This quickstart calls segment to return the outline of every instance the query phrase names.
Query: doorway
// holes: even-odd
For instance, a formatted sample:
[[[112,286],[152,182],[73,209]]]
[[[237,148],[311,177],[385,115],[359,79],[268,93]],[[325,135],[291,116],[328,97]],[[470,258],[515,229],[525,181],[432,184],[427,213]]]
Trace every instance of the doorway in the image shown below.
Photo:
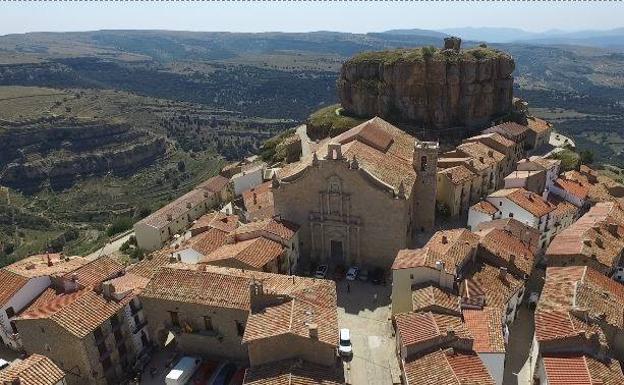
[[[331,259],[333,262],[337,262],[341,263],[344,262],[343,244],[342,241],[336,240],[331,240],[330,243],[330,253]]]

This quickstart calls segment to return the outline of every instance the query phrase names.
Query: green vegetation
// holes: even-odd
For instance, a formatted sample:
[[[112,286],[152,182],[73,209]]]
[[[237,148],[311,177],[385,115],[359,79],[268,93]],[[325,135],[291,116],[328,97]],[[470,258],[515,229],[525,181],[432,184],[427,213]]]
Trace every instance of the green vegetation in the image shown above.
[[[423,62],[430,59],[454,62],[462,60],[480,60],[496,58],[506,54],[498,50],[486,47],[476,47],[460,51],[459,53],[449,50],[442,50],[438,49],[433,46],[424,46],[419,48],[405,49],[399,49],[361,53],[348,60],[352,63],[361,63],[368,62],[389,65],[399,62]]]
[[[578,170],[580,166],[581,162],[581,157],[577,153],[569,149],[565,149],[559,152],[558,152],[552,156],[552,158],[561,160],[561,167],[562,171]]]
[[[114,220],[111,225],[107,228],[106,233],[109,237],[122,233],[132,228],[134,222],[131,217],[121,217]]]
[[[365,119],[345,115],[339,104],[335,104],[323,108],[311,114],[307,121],[308,129],[308,134],[313,140],[324,138],[328,136],[333,137],[354,127],[364,122]]]
[[[290,129],[276,136],[269,139],[262,144],[260,151],[260,155],[263,160],[272,163],[284,161],[286,160],[287,156],[283,151],[278,151],[280,148],[280,144],[281,144],[293,135],[295,135],[295,129]]]

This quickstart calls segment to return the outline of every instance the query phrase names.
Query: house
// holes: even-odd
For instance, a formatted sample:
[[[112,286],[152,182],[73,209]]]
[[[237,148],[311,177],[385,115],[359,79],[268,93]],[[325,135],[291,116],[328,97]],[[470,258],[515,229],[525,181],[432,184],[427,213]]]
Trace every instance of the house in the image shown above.
[[[314,385],[340,385],[345,383],[344,375],[343,371],[338,369],[301,361],[302,360],[285,360],[257,366],[246,369],[243,385],[264,385],[287,384]]]
[[[232,183],[230,183],[230,179],[220,175],[217,175],[210,178],[196,186],[196,189],[206,191],[217,196],[218,204],[224,204],[233,200],[234,196],[234,192]]]
[[[527,279],[531,274],[533,270],[535,262],[535,257],[528,245],[510,232],[499,228],[489,228],[475,233],[480,237],[479,246],[477,253],[480,260],[485,262],[493,266],[506,268],[509,273],[521,278]]]
[[[588,203],[589,187],[576,180],[573,179],[557,178],[550,188],[551,193],[572,204],[581,209],[585,209]]]
[[[549,385],[566,385],[570,384],[589,385],[601,384],[610,385],[624,384],[624,376],[619,362],[609,357],[592,357],[591,355],[579,354],[553,353],[542,355],[539,360],[536,377],[540,384]]]
[[[501,309],[486,306],[482,309],[472,309],[468,308],[463,310],[463,317],[466,327],[472,336],[473,340],[473,344],[472,349],[479,357],[493,379],[495,384],[499,385],[503,385],[507,340],[507,328],[505,324],[501,322],[502,318]]]
[[[624,203],[624,185],[623,185],[608,177],[600,174],[596,171],[585,165],[581,165],[579,171],[575,170],[565,172],[563,175],[566,180],[570,180],[578,182],[579,184],[588,188],[588,201],[592,204],[605,201],[614,201],[621,204]]]
[[[552,124],[542,119],[530,116],[527,116],[527,123],[528,131],[526,140],[530,147],[536,149],[542,146],[549,144],[550,137],[552,132]]]
[[[261,220],[273,217],[275,212],[272,188],[272,182],[270,181],[245,191],[242,194],[245,211],[244,217],[246,222]]]
[[[545,189],[546,183],[546,173],[543,169],[539,171],[513,171],[504,178],[504,189],[517,188],[523,188],[541,195]]]
[[[494,219],[503,218],[514,218],[525,224],[537,229],[542,233],[540,249],[548,245],[550,233],[554,225],[550,213],[555,210],[556,206],[539,195],[522,188],[512,188],[499,190],[489,195],[486,199],[489,203],[499,211],[493,215]],[[481,213],[471,208],[469,212],[468,225],[471,229],[476,228],[484,217]]]
[[[442,206],[446,211],[446,215],[453,216],[459,215],[467,211],[470,206],[473,188],[476,188],[475,184],[478,180],[476,174],[463,165],[460,165],[437,171],[437,184],[436,203],[440,209]]]
[[[241,166],[241,171],[233,175],[230,180],[232,184],[235,197],[240,197],[243,192],[260,185],[264,182],[264,175],[266,168],[266,163],[257,161],[252,163],[245,164]]]
[[[506,122],[490,127],[482,131],[484,134],[497,133],[510,140],[518,144],[521,144],[524,149],[528,149],[532,148],[532,143],[528,140],[529,132],[530,131],[528,127],[514,122]]]
[[[438,161],[438,175],[448,169],[458,167],[463,167],[469,170],[474,176],[470,185],[470,195],[468,196],[468,200],[471,204],[480,200],[487,192],[482,190],[487,184],[485,181],[489,180],[490,176],[489,168],[486,164],[476,161],[472,158],[468,157],[455,157],[459,154],[453,153],[444,153]],[[448,196],[450,200],[453,195],[448,193],[444,193],[440,195],[441,198]],[[446,156],[456,156],[454,157],[444,157]]]
[[[273,180],[273,192],[276,215],[300,226],[300,252],[312,262],[387,268],[398,251],[410,246],[416,233],[431,229],[434,223],[435,210],[438,143],[420,141],[380,118],[373,118],[333,138],[316,152],[298,162],[289,164],[281,169]]]
[[[619,265],[624,251],[624,229],[623,224],[624,212],[616,202],[603,202],[597,204],[568,228],[562,231],[555,237],[546,251],[546,260],[549,266],[564,266],[577,265],[590,266],[606,275],[611,276]]]
[[[524,155],[524,149],[522,144],[508,139],[496,132],[485,134],[483,134],[464,139],[463,143],[472,142],[480,142],[505,156],[504,162],[501,164],[500,168],[502,175],[507,175],[513,171],[514,171],[516,164]]]
[[[495,228],[504,230],[524,243],[534,255],[538,255],[539,251],[540,232],[536,229],[521,222],[513,218],[501,218],[485,222],[480,223],[474,231],[478,232],[482,230],[486,230],[491,228]]]
[[[483,200],[476,203],[469,208],[468,217],[468,221],[467,225],[468,229],[473,230],[477,229],[480,226],[485,223],[501,218],[501,213],[497,207],[487,200]]]
[[[206,213],[210,209],[216,206],[220,201],[219,195],[203,189],[194,189],[134,224],[134,229],[138,246],[142,249],[149,251],[159,249],[165,245],[175,234],[179,234],[183,232],[197,219]]]
[[[68,385],[66,373],[56,365],[48,357],[37,354],[33,354],[24,359],[17,359],[4,369],[0,369],[0,384],[39,385]]]
[[[57,276],[71,273],[87,263],[88,261],[81,257],[66,257],[61,254],[49,254],[33,255],[0,269],[0,326],[0,338],[3,344],[14,350],[19,350],[23,347],[13,319],[52,284],[52,279]]]
[[[447,349],[440,349],[409,360],[402,364],[402,369],[403,383],[410,385],[437,385],[441,384],[458,385],[480,384],[481,385],[496,385],[488,370],[480,358],[475,352],[458,349],[449,348]]]
[[[111,384],[118,383],[125,379],[128,372],[132,372],[135,361],[144,354],[149,344],[149,338],[145,328],[146,320],[141,310],[141,305],[136,295],[148,281],[136,276],[122,276],[94,286],[84,287],[80,284],[70,289],[61,290],[49,288],[43,294],[14,320],[23,342],[25,352],[46,355],[60,368],[72,374],[66,378],[68,385],[77,384]],[[91,282],[86,271],[76,282]]]
[[[423,248],[411,250],[407,249],[399,251],[392,266],[393,281],[392,286],[392,314],[413,311],[412,296],[412,289],[421,285],[431,284],[441,289],[453,291],[456,279],[461,275],[461,271],[475,259],[479,238],[478,236],[465,229],[455,229],[436,232]]]
[[[227,233],[235,229],[239,224],[239,217],[236,215],[230,215],[217,211],[213,211],[202,216],[196,220],[190,228],[191,237],[194,237],[203,232],[213,229],[218,229]]]
[[[473,161],[468,163],[468,167],[481,176],[481,183],[480,190],[482,194],[488,193],[495,190],[501,182],[503,177],[502,171],[505,160],[505,156],[480,142],[468,142],[458,145],[454,151],[450,151],[442,154],[440,158],[451,159],[456,159],[464,161],[464,159],[470,159]]]
[[[174,334],[178,349],[185,354],[197,354],[249,364],[254,367],[282,361],[299,359],[303,362],[335,368],[338,331],[335,284],[331,281],[203,265],[173,264],[159,268],[139,296],[149,321],[150,335],[155,336],[158,344],[163,346],[170,331]]]
[[[518,171],[546,171],[546,177],[545,188],[549,190],[551,189],[556,179],[558,178],[560,170],[561,160],[553,159],[549,159],[538,156],[531,156],[530,158],[526,158],[518,161],[516,167]]]
[[[614,382],[604,383],[621,383],[621,369],[611,366],[611,357],[621,360],[624,352],[622,310],[624,306],[624,286],[614,281],[588,266],[569,266],[565,267],[547,267],[544,286],[535,313],[535,333],[529,361],[536,364],[533,368],[534,376],[552,383],[555,371],[548,365],[554,362],[548,358],[559,356],[576,357],[585,356],[584,360],[591,363],[587,358],[597,359],[607,365],[603,370],[616,376]],[[584,367],[579,362],[569,361],[575,367]],[[592,376],[599,377],[598,373],[590,374]]]

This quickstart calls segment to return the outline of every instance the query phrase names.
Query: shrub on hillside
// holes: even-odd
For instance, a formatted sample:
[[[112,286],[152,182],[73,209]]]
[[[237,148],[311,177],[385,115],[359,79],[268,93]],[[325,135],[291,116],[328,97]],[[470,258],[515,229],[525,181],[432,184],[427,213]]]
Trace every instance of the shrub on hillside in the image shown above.
[[[107,228],[107,235],[110,237],[128,230],[133,227],[133,222],[132,218],[128,217],[121,217],[114,220],[112,224]]]

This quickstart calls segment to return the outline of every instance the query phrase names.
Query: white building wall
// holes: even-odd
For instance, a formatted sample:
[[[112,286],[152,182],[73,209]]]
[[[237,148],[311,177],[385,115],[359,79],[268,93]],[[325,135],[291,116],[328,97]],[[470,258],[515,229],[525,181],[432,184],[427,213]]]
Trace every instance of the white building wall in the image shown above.
[[[502,385],[503,383],[505,360],[505,353],[504,352],[500,353],[478,353],[479,356],[483,363],[494,380],[496,385]]]
[[[191,248],[186,249],[180,250],[175,252],[175,255],[181,262],[189,264],[197,264],[203,255],[197,251]]]
[[[31,278],[21,289],[0,308],[0,323],[3,325],[0,328],[0,336],[2,340],[6,345],[15,350],[19,350],[21,347],[21,341],[18,339],[11,338],[13,333],[10,325],[10,321],[7,316],[7,309],[12,307],[16,315],[19,312],[41,294],[44,290],[50,286],[51,282],[48,276]]]
[[[404,313],[412,311],[412,285],[421,284],[431,282],[444,289],[453,290],[454,276],[442,271],[427,267],[419,267],[408,269],[399,269],[393,270],[392,293],[392,314]]]
[[[136,353],[140,353],[143,349],[143,344],[140,338],[143,332],[149,338],[147,324],[144,322],[146,319],[144,312],[142,309],[142,305],[138,297],[134,297],[132,302],[137,309],[141,309],[137,313],[133,315],[132,310],[130,304],[126,305],[124,309],[125,317],[126,322],[130,331],[130,336],[134,349]],[[139,322],[139,327],[142,322],[146,324],[137,329],[137,318]]]
[[[475,231],[478,225],[481,223],[492,221],[498,217],[495,215],[489,215],[480,211],[475,210],[471,207],[468,214],[468,221],[467,226],[471,231]]]
[[[235,196],[240,196],[243,192],[259,185],[263,183],[263,167],[259,167],[254,169],[234,175],[231,179],[234,188],[234,192]]]
[[[164,244],[164,242],[167,238],[161,233],[161,229],[145,224],[146,223],[136,222],[133,227],[138,247],[147,251],[155,250],[161,248]]]
[[[558,187],[558,186],[553,184],[550,188],[549,191],[553,193],[555,195],[576,206],[577,207],[581,207],[583,206],[585,202],[581,199],[571,194],[567,191]]]

